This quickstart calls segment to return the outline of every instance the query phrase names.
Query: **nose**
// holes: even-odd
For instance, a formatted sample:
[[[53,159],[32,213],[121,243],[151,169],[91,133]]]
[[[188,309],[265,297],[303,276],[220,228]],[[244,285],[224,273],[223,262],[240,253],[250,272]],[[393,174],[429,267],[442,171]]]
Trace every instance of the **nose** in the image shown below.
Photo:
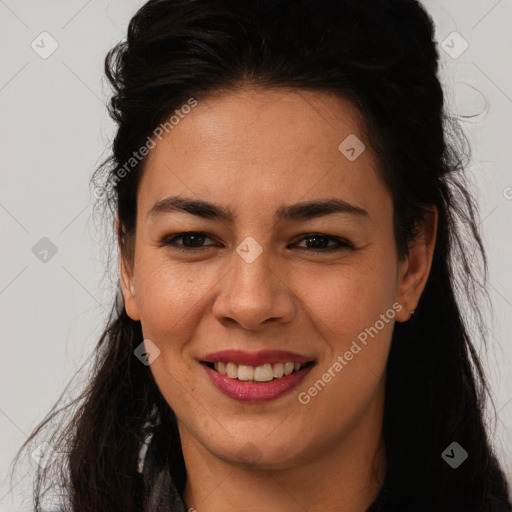
[[[219,292],[214,300],[213,313],[219,322],[225,325],[236,323],[240,327],[247,330],[257,330],[264,325],[268,325],[272,322],[285,324],[292,320],[296,311],[296,305],[293,293],[285,276],[281,276],[268,250],[264,249],[262,253],[252,262],[246,261],[234,251],[229,261],[229,268],[225,276],[219,283]]]

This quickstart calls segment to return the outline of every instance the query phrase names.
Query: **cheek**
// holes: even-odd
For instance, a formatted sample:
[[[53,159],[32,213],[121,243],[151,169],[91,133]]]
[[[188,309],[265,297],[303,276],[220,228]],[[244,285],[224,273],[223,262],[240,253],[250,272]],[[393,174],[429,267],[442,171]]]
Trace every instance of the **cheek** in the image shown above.
[[[205,272],[199,272],[194,265],[180,265],[164,263],[158,265],[140,264],[137,279],[137,299],[144,336],[153,340],[163,352],[163,344],[166,350],[177,350],[186,340],[185,335],[180,334],[190,328],[190,324],[197,325],[197,315],[201,314],[206,305],[208,291],[212,286],[212,277]],[[173,344],[169,346],[169,339],[173,340]]]
[[[391,262],[384,258],[368,257],[353,264],[341,265],[334,270],[317,274],[302,278],[298,288],[304,290],[303,298],[308,309],[313,312],[326,332],[326,336],[335,336],[345,344],[357,336],[364,329],[373,325],[379,320],[381,314],[386,314],[394,304],[396,295],[396,289],[395,270]]]
[[[347,425],[363,414],[376,392],[381,386],[384,375],[391,342],[395,318],[395,285],[391,268],[385,271],[382,264],[339,269],[315,287],[311,287],[311,293],[307,295],[309,307],[315,312],[317,329],[322,331],[323,336],[329,348],[321,358],[316,381],[308,383],[310,387],[301,389],[303,400],[310,399],[312,411],[319,417],[332,418],[332,423],[329,428],[334,436],[342,425]],[[333,411],[340,411],[334,420]]]

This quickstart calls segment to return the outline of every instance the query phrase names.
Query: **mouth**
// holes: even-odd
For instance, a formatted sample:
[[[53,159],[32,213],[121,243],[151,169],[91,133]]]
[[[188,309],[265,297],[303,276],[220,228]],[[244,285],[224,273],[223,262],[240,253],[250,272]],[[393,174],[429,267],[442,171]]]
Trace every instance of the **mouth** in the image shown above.
[[[263,350],[256,353],[239,350],[225,350],[209,354],[199,361],[214,386],[227,396],[237,401],[250,402],[265,402],[274,400],[289,393],[299,385],[310,371],[317,361],[310,357],[291,352],[278,350]]]
[[[217,361],[213,362],[207,361],[201,361],[201,363],[207,366],[212,370],[230,379],[244,382],[263,383],[275,381],[299,372],[305,368],[309,368],[315,364],[314,359],[306,362],[293,362],[293,361],[266,363],[255,366],[238,363],[231,361]]]

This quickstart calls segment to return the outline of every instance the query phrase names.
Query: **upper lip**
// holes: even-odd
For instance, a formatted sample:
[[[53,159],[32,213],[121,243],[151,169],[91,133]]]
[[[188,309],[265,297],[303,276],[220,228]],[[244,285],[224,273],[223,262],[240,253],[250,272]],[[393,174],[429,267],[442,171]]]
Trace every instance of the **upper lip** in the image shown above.
[[[241,350],[231,349],[211,353],[205,356],[203,361],[208,362],[233,362],[238,364],[242,364],[250,366],[259,366],[267,363],[288,362],[292,362],[307,363],[315,359],[300,354],[287,351],[277,350],[263,350],[254,353]]]

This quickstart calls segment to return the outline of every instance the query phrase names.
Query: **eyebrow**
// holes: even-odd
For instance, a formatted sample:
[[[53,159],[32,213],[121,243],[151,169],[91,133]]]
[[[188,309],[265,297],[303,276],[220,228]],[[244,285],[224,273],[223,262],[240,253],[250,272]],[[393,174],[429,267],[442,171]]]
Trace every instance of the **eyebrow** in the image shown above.
[[[274,216],[274,224],[281,221],[306,220],[326,216],[332,214],[341,213],[353,215],[362,218],[370,218],[368,212],[362,208],[348,203],[338,198],[326,199],[281,206],[276,212]],[[220,205],[202,200],[182,197],[178,196],[170,196],[155,203],[148,213],[147,217],[154,217],[174,212],[183,212],[207,219],[220,220],[226,221],[232,223],[236,218],[232,211]]]

